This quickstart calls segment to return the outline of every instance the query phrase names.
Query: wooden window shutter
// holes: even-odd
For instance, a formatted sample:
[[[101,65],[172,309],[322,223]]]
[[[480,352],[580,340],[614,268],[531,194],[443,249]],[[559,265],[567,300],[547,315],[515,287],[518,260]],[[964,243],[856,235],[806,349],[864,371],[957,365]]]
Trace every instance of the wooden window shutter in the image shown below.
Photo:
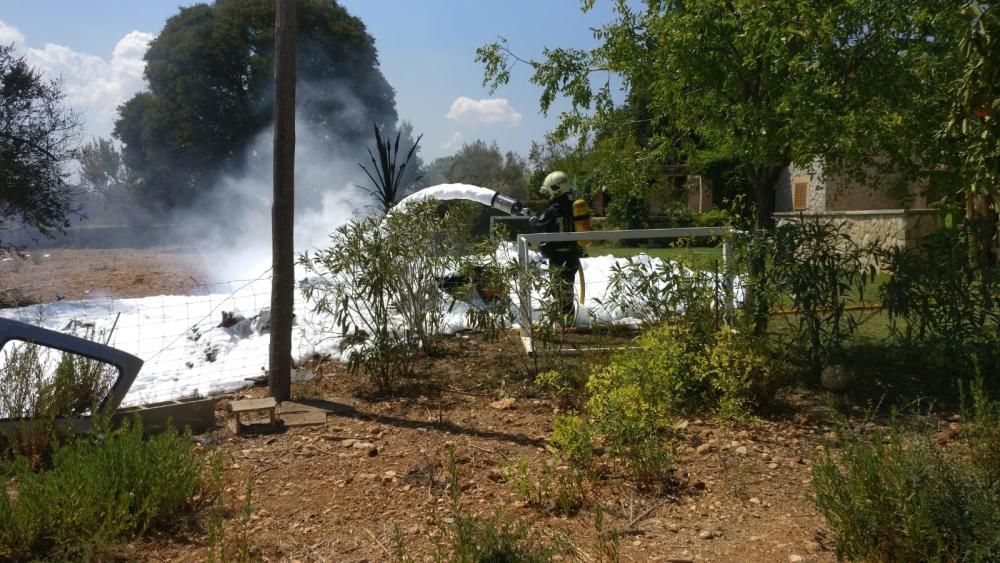
[[[793,210],[797,211],[802,210],[806,210],[808,207],[808,189],[809,183],[807,179],[795,179],[793,182],[793,192],[792,196]]]

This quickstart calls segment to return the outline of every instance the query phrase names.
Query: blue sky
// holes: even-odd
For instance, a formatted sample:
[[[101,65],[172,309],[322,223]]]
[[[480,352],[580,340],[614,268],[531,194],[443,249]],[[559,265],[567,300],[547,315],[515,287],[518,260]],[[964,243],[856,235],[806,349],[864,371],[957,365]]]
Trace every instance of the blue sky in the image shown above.
[[[538,57],[544,47],[592,47],[595,43],[590,29],[610,19],[610,1],[599,1],[593,12],[581,13],[579,0],[511,0],[487,2],[478,0],[342,0],[342,5],[365,22],[379,52],[383,73],[395,89],[399,116],[414,123],[416,132],[424,134],[422,154],[425,161],[451,153],[463,143],[479,138],[498,142],[501,148],[526,154],[532,140],[538,140],[553,127],[561,105],[547,118],[538,113],[539,90],[528,83],[529,71],[523,66],[516,68],[510,84],[491,96],[481,85],[483,68],[473,60],[476,48],[503,35],[520,56]],[[88,134],[108,136],[114,119],[114,107],[143,87],[141,57],[147,42],[161,30],[167,18],[176,13],[178,6],[195,3],[171,0],[0,0],[0,43],[14,43],[40,70],[63,77],[70,101],[86,115]]]

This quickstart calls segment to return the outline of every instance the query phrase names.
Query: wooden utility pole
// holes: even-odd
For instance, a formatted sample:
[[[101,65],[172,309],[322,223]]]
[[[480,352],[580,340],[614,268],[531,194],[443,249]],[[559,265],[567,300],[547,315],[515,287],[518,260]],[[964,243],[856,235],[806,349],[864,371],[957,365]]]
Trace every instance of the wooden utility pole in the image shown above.
[[[276,0],[273,178],[272,231],[272,283],[269,356],[269,394],[279,402],[289,400],[291,373],[291,339],[293,315],[294,269],[293,229],[294,221],[295,94],[296,72],[296,0]]]

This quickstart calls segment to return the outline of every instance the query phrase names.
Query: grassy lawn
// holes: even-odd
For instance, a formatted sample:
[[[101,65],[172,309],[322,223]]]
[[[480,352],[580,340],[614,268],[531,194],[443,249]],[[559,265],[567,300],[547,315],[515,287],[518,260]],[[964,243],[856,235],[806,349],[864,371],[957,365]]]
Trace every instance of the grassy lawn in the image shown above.
[[[618,257],[631,257],[643,253],[656,258],[675,261],[690,267],[698,269],[714,269],[717,263],[721,269],[722,255],[722,246],[710,247],[619,247],[599,246],[595,245],[588,250],[591,257],[609,254]]]

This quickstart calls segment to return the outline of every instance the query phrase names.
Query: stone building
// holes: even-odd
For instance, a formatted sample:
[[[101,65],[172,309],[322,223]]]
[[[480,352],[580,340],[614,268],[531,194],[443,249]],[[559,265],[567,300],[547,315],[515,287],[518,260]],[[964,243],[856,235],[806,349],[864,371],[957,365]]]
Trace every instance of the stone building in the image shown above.
[[[913,186],[905,197],[896,196],[873,180],[863,185],[838,175],[825,175],[820,162],[807,167],[792,165],[784,171],[776,186],[775,217],[779,224],[803,215],[824,217],[844,224],[851,237],[862,246],[876,240],[886,246],[910,247],[922,236],[940,227],[940,218],[936,210],[930,208],[919,186]]]

